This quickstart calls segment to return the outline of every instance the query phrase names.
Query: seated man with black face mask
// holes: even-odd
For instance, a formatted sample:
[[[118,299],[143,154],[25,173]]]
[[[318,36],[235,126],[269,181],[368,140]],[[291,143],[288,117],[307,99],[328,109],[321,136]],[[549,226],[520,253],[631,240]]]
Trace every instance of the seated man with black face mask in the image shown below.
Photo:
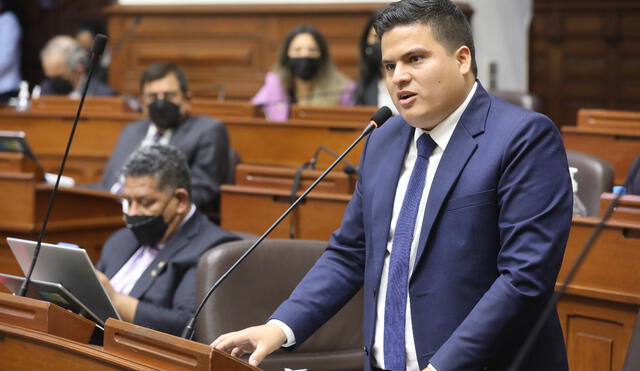
[[[44,74],[46,78],[40,85],[42,95],[69,95],[76,98],[80,97],[81,93],[84,88],[86,82],[89,64],[89,54],[74,38],[64,35],[59,35],[49,40],[41,52],[40,56]],[[114,90],[97,79],[93,79],[89,85],[87,92],[87,96],[113,96],[117,94]]]
[[[238,239],[235,235],[216,226],[197,210],[191,201],[191,179],[186,161],[180,151],[170,146],[153,145],[143,147],[133,153],[123,167],[123,211],[127,227],[117,231],[105,242],[100,260],[97,264],[98,275],[113,303],[123,320],[170,334],[179,335],[194,311],[196,292],[196,271],[199,258],[209,249],[219,244]]]
[[[148,118],[130,123],[122,129],[115,147],[107,163],[99,188],[114,193],[120,193],[122,189],[121,168],[127,157],[139,147],[156,143],[163,144],[170,144],[180,150],[187,160],[192,175],[192,200],[200,211],[216,220],[219,210],[219,196],[220,186],[226,176],[228,169],[229,144],[227,131],[223,124],[208,117],[189,115],[190,105],[190,95],[184,73],[176,64],[159,62],[151,65],[145,70],[140,81],[142,111]]]

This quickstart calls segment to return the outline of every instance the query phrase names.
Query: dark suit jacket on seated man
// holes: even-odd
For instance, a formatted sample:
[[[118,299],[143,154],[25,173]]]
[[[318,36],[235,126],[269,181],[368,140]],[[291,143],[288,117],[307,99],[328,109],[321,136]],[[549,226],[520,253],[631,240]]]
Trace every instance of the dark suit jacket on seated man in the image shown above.
[[[226,177],[228,169],[229,141],[226,127],[221,123],[205,116],[190,116],[190,95],[184,74],[180,68],[173,64],[160,62],[150,65],[144,72],[140,82],[142,95],[141,99],[143,112],[148,118],[131,123],[123,128],[105,169],[98,188],[115,193],[121,191],[121,168],[127,157],[135,150],[141,146],[157,143],[162,144],[169,144],[179,149],[186,157],[192,176],[192,199],[200,211],[215,216],[219,210],[219,196],[220,186]]]
[[[172,334],[179,335],[194,311],[196,292],[196,271],[199,258],[209,249],[219,244],[239,238],[212,223],[191,204],[190,191],[190,176],[186,161],[178,150],[169,146],[154,145],[141,148],[132,154],[123,168],[124,180],[123,194],[125,205],[125,219],[127,227],[115,232],[104,245],[101,257],[95,268],[100,271],[99,276],[117,310],[125,321]]]
[[[294,347],[309,337],[360,289],[364,291],[363,326],[365,369],[410,370],[506,370],[553,291],[571,224],[572,192],[566,156],[558,130],[547,117],[511,105],[487,93],[476,79],[472,35],[464,15],[448,0],[403,0],[384,10],[376,22],[376,32],[381,37],[382,59],[387,87],[401,116],[394,117],[370,135],[363,151],[358,182],[339,229],[333,233],[326,251],[268,323],[221,336],[211,345],[238,355],[253,351],[249,362],[256,364],[278,347]],[[560,325],[556,313],[549,317],[520,371],[567,370],[566,354]]]

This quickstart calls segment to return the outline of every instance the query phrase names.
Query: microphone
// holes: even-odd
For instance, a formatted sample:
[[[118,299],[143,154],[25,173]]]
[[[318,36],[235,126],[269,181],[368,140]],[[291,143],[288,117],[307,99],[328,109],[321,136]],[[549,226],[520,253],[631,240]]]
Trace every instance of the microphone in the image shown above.
[[[336,159],[339,155],[333,151],[329,148],[321,144],[316,150],[310,161],[306,164],[306,168],[311,170],[315,170],[318,158],[320,152],[323,151],[331,155]],[[344,172],[349,175],[358,173],[358,168],[346,159],[341,160],[345,165],[343,169]]]
[[[525,358],[550,314],[555,310],[558,300],[564,293],[585,260],[588,254],[595,243],[606,222],[612,214],[618,203],[622,193],[617,193],[601,219],[594,228],[588,239],[584,244],[574,263],[572,264],[564,281],[558,290],[554,292],[551,298],[537,319],[534,326],[518,351],[508,370],[511,371],[518,371]],[[636,160],[627,174],[624,184],[627,189],[632,178],[640,169],[640,160]]]
[[[41,244],[44,238],[47,224],[50,216],[64,168],[77,126],[80,115],[92,76],[94,63],[97,58],[102,54],[105,48],[107,40],[106,36],[98,33],[95,38],[91,53],[91,59],[89,65],[89,72],[82,93],[76,116],[73,123],[66,147],[52,192],[49,200],[40,234],[35,248],[31,264],[27,274],[19,290],[18,296],[25,296],[27,292],[29,283],[35,267],[40,250]]]
[[[364,128],[362,132],[346,150],[314,181],[290,206],[251,246],[209,289],[204,297],[199,304],[194,314],[183,331],[181,337],[191,341],[194,333],[194,324],[204,305],[213,292],[226,278],[280,223],[326,176],[363,138],[376,128],[380,126],[393,115],[389,107],[383,106],[373,115],[368,125]]]
[[[107,40],[107,36],[106,36],[102,34],[97,34],[95,37],[94,42],[92,46],[91,53],[92,57],[97,57],[101,56],[104,52],[106,46]]]

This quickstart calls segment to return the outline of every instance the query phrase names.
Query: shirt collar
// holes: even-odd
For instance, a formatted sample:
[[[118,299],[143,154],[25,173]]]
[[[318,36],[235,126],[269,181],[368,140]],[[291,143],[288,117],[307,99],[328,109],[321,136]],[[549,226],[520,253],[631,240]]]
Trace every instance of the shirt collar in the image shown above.
[[[478,84],[476,81],[462,104],[455,109],[450,115],[437,125],[433,129],[429,131],[419,128],[418,127],[414,134],[414,142],[417,142],[417,140],[421,135],[425,133],[429,134],[436,143],[440,149],[445,150],[456,126],[474,95]]]

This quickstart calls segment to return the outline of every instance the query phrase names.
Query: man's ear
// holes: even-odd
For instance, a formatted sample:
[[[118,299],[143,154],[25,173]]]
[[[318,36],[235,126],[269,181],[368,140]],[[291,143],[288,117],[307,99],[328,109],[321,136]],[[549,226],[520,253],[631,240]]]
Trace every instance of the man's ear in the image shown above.
[[[144,101],[143,94],[142,94],[137,97],[138,104],[143,114],[147,117],[149,117],[149,112],[147,104]]]
[[[182,188],[177,188],[175,192],[175,195],[178,201],[177,211],[179,214],[186,215],[190,209],[190,207],[191,203],[189,194],[186,189]]]
[[[468,46],[462,45],[456,50],[454,55],[459,66],[460,73],[463,75],[469,74],[471,71],[472,59],[471,52]]]
[[[184,97],[184,98],[181,104],[181,110],[183,114],[189,113],[191,110],[191,99],[193,98],[193,94],[189,91],[183,93]]]

